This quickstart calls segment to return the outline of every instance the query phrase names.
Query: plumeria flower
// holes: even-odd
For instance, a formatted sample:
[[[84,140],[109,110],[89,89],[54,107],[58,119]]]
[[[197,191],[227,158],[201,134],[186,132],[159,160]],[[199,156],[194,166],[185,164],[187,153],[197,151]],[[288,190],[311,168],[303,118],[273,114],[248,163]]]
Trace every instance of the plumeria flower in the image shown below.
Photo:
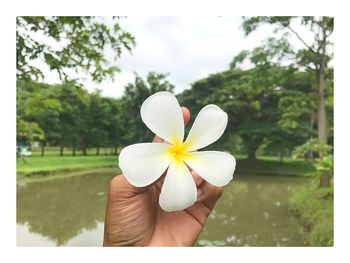
[[[142,105],[140,111],[142,120],[150,130],[164,140],[164,143],[140,143],[131,145],[124,148],[119,155],[119,165],[126,179],[134,186],[143,187],[152,184],[167,170],[159,198],[160,207],[167,212],[182,210],[194,204],[197,197],[197,189],[195,183],[188,167],[192,169],[206,181],[215,186],[223,186],[229,183],[233,176],[236,163],[235,158],[226,152],[212,151],[196,151],[207,146],[219,139],[227,126],[228,118],[227,114],[216,105],[207,105],[199,112],[187,137],[184,142],[184,122],[180,106],[175,96],[168,92],[158,92],[147,98]]]

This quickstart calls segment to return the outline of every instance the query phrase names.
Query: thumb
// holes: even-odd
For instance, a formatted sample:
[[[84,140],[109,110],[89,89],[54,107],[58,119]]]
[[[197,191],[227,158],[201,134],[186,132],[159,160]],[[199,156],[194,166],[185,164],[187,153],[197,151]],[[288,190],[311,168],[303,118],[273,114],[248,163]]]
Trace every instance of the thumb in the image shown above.
[[[132,197],[136,195],[144,192],[147,190],[149,186],[143,187],[137,187],[131,184],[122,173],[121,175],[118,175],[112,179],[109,185],[109,198],[113,203],[113,200],[118,200],[116,199],[124,198],[126,199]]]

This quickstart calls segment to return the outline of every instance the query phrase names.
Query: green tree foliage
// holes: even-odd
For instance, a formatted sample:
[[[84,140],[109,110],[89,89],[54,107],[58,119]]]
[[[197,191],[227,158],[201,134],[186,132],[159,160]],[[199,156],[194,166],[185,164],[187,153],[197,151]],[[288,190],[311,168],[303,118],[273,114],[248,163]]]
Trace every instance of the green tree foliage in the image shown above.
[[[63,150],[63,146],[67,144],[73,147],[73,155],[78,144],[85,154],[87,146],[99,144],[107,144],[107,139],[105,118],[101,118],[105,114],[108,103],[102,103],[97,95],[90,98],[87,94],[77,83],[80,79],[72,79],[72,73],[84,73],[90,76],[94,82],[100,82],[107,78],[112,79],[119,70],[114,63],[125,49],[129,51],[135,46],[135,39],[131,34],[123,30],[119,24],[119,17],[114,17],[109,20],[98,17],[20,17],[16,19],[17,25],[16,38],[17,60],[17,116],[20,116],[20,120],[30,123],[42,130],[45,136],[41,136],[42,154],[44,156],[44,148],[47,141],[61,144],[61,155]],[[43,74],[37,66],[37,61],[41,61],[49,67],[49,69],[58,73],[63,84],[54,87],[36,82],[40,79],[43,80]],[[105,56],[106,50],[110,50],[114,53],[113,61],[109,61]],[[91,122],[96,122],[96,129],[87,130]],[[89,102],[95,110],[89,112]]]
[[[99,147],[109,147],[115,155],[118,148],[137,142],[150,141],[152,134],[141,120],[139,110],[144,100],[152,94],[159,91],[173,91],[173,86],[167,79],[166,74],[152,72],[144,79],[135,74],[135,81],[127,85],[124,95],[118,99],[102,97],[100,91],[90,93],[75,82],[67,82],[57,85],[51,85],[32,82],[18,81],[17,86],[17,131],[19,138],[28,138],[29,142],[38,141],[42,142],[42,155],[44,155],[44,146],[48,143],[62,147],[59,155],[63,155],[64,147],[70,147],[74,156],[79,149],[86,156],[88,148],[93,147],[97,148],[96,155],[100,154]]]
[[[140,112],[140,108],[142,104],[148,97],[154,93],[161,91],[168,91],[173,92],[174,87],[167,79],[167,74],[158,73],[150,72],[145,79],[136,74],[134,83],[129,83],[125,88],[124,94],[121,100],[121,112],[124,116],[121,118],[123,131],[123,135],[122,139],[124,143],[131,142],[131,143],[140,142],[150,141],[152,138],[152,134],[149,130],[143,123],[141,119]]]
[[[89,114],[90,112],[90,120],[92,123],[88,126],[93,128],[89,132],[91,138],[89,141],[91,146],[97,147],[97,156],[99,153],[99,147],[108,145],[108,129],[110,120],[109,115],[110,109],[110,105],[101,97],[100,92],[96,92],[90,95]]]
[[[330,185],[331,179],[333,175],[333,155],[331,146],[323,143],[319,139],[311,138],[302,145],[296,147],[293,153],[294,157],[305,157],[308,153],[313,152],[317,154],[317,158],[313,159],[313,164],[317,171],[320,178],[319,187],[329,187]]]
[[[58,140],[60,146],[62,147],[66,145],[72,147],[73,151],[73,155],[75,155],[75,149],[81,149],[86,155],[86,148],[88,147],[90,135],[89,118],[89,96],[86,90],[80,86],[73,83],[67,82],[60,85],[58,85],[54,88],[57,90],[56,94],[56,98],[61,101],[62,105],[62,111],[59,117],[60,121],[59,139]]]
[[[36,83],[31,81],[26,82],[22,80],[17,82],[17,115],[29,122],[34,124],[41,129],[45,136],[41,136],[41,139],[36,138],[36,141],[40,141],[42,150],[40,154],[44,155],[44,148],[47,141],[54,141],[58,139],[59,123],[59,115],[62,110],[61,103],[58,99],[53,97],[55,90],[51,89],[49,85]]]
[[[294,153],[293,152],[294,157],[304,157],[308,152],[312,151],[318,153],[319,158],[322,158],[322,156],[325,156],[331,153],[332,147],[319,141],[319,140],[314,138],[307,140],[304,144],[295,148]]]
[[[108,118],[107,126],[106,131],[107,129],[107,137],[108,135],[106,147],[107,146],[109,146],[114,148],[114,154],[115,154],[119,153],[116,151],[129,142],[123,140],[123,135],[126,130],[124,126],[123,125],[123,121],[125,117],[126,119],[126,113],[122,112],[122,108],[121,107],[122,103],[121,99],[106,98],[102,98],[103,102],[107,104],[108,106],[109,111],[107,113],[107,120]]]
[[[43,74],[39,68],[35,66],[32,62],[38,59],[42,61],[52,70],[56,71],[62,80],[70,79],[69,73],[74,72],[84,72],[92,77],[93,81],[100,82],[106,78],[113,78],[115,74],[119,70],[117,66],[106,59],[104,53],[105,49],[112,49],[114,56],[114,60],[118,59],[124,49],[130,51],[135,44],[134,36],[120,28],[118,16],[114,18],[109,22],[100,17],[61,17],[57,16],[49,17],[33,17],[19,16],[17,19],[16,47],[17,55],[17,80],[36,80],[43,78]]]
[[[267,93],[264,95],[252,86],[252,71],[229,70],[224,72],[212,75],[205,79],[196,82],[192,85],[192,89],[185,91],[180,98],[181,104],[189,106],[194,117],[202,107],[209,103],[215,103],[228,113],[229,117],[229,123],[225,135],[222,140],[218,141],[217,144],[225,144],[225,139],[230,137],[229,133],[235,134],[240,136],[244,145],[245,150],[250,157],[254,158],[255,153],[262,141],[265,130],[271,127],[268,125],[269,119],[274,118],[268,112],[268,108],[264,108],[266,111],[261,110],[265,105],[269,107],[273,105],[269,103],[275,99]],[[264,123],[260,122],[264,119]]]
[[[328,135],[326,109],[326,96],[327,82],[329,79],[327,76],[328,62],[333,58],[331,36],[333,32],[333,25],[334,21],[333,17],[312,17],[308,16],[300,17],[277,17],[250,17],[244,18],[242,26],[245,33],[247,35],[257,30],[260,25],[269,24],[275,26],[275,32],[283,32],[282,38],[275,39],[279,44],[280,48],[275,50],[271,49],[272,53],[277,57],[282,58],[288,55],[288,59],[292,59],[295,64],[313,73],[315,77],[315,98],[317,110],[316,115],[318,137],[323,143],[327,143],[328,139]],[[313,40],[308,42],[299,31],[295,29],[295,24],[298,24],[309,30],[313,36]],[[291,35],[297,38],[305,47],[299,50],[293,49],[288,40]],[[292,52],[286,52],[287,49]]]
[[[17,117],[16,121],[17,139],[17,143],[19,144],[23,142],[30,143],[34,141],[43,140],[44,138],[44,134],[43,130],[39,127],[37,123],[33,122],[29,122],[24,120],[19,117]]]
[[[290,66],[280,66],[278,60],[274,61],[275,51],[271,51],[278,43],[272,40],[267,42],[265,46],[259,47],[251,51],[243,51],[234,58],[229,70],[211,75],[207,78],[195,82],[190,89],[186,90],[179,96],[182,104],[190,107],[192,113],[197,114],[201,107],[209,103],[216,103],[229,114],[229,122],[226,134],[218,143],[227,150],[232,150],[229,141],[241,143],[243,147],[234,147],[238,150],[244,150],[248,157],[254,159],[259,147],[263,147],[266,153],[274,155],[278,154],[282,157],[290,153],[294,147],[301,144],[313,134],[313,129],[310,125],[310,115],[313,109],[305,98],[304,112],[299,112],[295,117],[292,113],[298,105],[290,106],[290,102],[295,94],[307,94],[312,88],[310,75],[299,71],[295,68]],[[240,69],[240,65],[247,62],[253,66],[247,70]]]

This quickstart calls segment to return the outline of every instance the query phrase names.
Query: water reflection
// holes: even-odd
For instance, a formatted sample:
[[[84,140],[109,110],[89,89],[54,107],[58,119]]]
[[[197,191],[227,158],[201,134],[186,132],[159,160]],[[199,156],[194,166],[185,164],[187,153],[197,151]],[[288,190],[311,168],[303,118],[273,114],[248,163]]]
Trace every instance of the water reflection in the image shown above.
[[[105,210],[107,185],[111,178],[116,174],[112,169],[102,174],[92,174],[29,184],[17,186],[17,245],[22,246],[101,246],[103,237],[103,225]],[[224,192],[223,196],[210,216],[206,226],[198,240],[197,245],[204,246],[284,246],[303,245],[303,239],[296,223],[288,213],[287,202],[293,189],[306,183],[305,179],[284,177],[252,176],[237,176]]]
[[[205,228],[199,238],[198,245],[207,245],[206,241],[213,240],[213,233],[215,233],[215,240],[221,241],[230,246],[300,246],[304,245],[304,241],[300,233],[299,225],[289,213],[287,203],[294,188],[305,184],[307,179],[287,177],[259,176],[253,176],[239,175],[225,190],[223,196],[216,206],[215,210],[209,217]]]
[[[73,237],[64,244],[64,246],[90,246],[92,247],[101,246],[102,242],[102,238],[101,233],[103,233],[104,228],[104,224],[102,222],[98,222],[96,228],[91,230],[86,229],[82,229],[78,235]],[[52,240],[38,233],[31,232],[27,224],[21,225],[23,224],[17,224],[17,246],[54,246],[59,245]]]
[[[17,232],[24,233],[26,228],[28,233],[35,233],[47,238],[57,246],[68,245],[67,242],[75,237],[99,228],[99,224],[104,221],[104,216],[106,204],[106,194],[108,183],[115,173],[111,170],[108,174],[88,174],[83,176],[79,176],[42,182],[31,183],[26,185],[21,185],[17,187],[17,225],[18,223]],[[27,239],[31,238],[29,234],[20,235],[17,233],[17,241],[18,245],[31,243]],[[101,230],[94,237],[101,242]],[[82,245],[86,241],[82,241]],[[36,245],[34,241],[32,245]]]

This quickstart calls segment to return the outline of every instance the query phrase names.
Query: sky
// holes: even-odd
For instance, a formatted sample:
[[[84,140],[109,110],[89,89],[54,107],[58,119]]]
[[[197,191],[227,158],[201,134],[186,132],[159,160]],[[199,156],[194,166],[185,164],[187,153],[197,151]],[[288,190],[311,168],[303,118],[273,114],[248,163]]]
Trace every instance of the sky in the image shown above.
[[[175,94],[179,93],[186,89],[190,88],[191,83],[207,76],[227,69],[234,56],[243,50],[253,48],[260,45],[266,38],[274,34],[271,26],[261,26],[258,30],[247,37],[244,36],[241,26],[242,21],[241,17],[167,17],[128,17],[120,20],[121,28],[133,35],[136,40],[136,46],[130,54],[125,50],[116,64],[121,70],[113,81],[105,81],[99,84],[93,83],[86,75],[86,80],[82,82],[89,91],[97,89],[101,90],[103,96],[118,98],[122,95],[125,85],[134,80],[134,71],[144,78],[150,70],[162,73],[169,73],[168,79],[175,87]],[[41,66],[44,72],[46,83],[59,83],[58,75]],[[110,50],[106,50],[106,57],[112,60],[113,54]],[[294,45],[300,45],[299,41],[295,41]]]

